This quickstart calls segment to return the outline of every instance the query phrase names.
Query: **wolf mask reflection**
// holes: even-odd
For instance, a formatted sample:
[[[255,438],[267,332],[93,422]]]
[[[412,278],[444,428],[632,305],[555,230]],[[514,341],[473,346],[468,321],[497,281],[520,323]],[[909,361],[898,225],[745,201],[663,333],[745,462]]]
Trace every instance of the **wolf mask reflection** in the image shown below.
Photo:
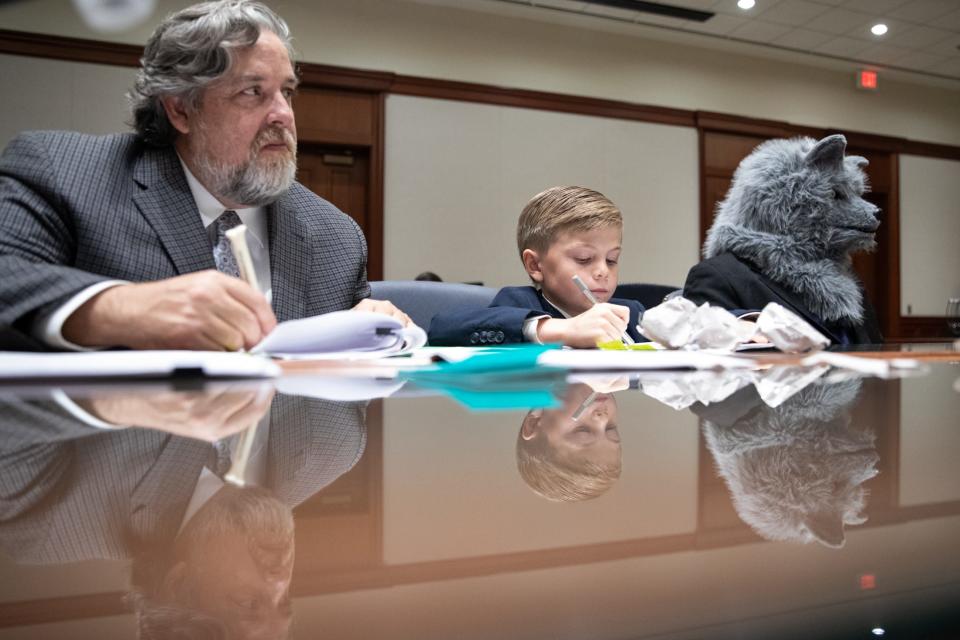
[[[859,394],[860,380],[850,380],[839,383],[810,385],[775,409],[761,403],[731,425],[723,426],[704,419],[705,438],[718,470],[729,488],[735,509],[742,520],[765,539],[807,543],[815,540],[828,547],[841,547],[845,540],[844,526],[863,524],[866,493],[863,483],[877,474],[875,466],[879,459],[874,447],[875,433],[851,426],[850,411]]]

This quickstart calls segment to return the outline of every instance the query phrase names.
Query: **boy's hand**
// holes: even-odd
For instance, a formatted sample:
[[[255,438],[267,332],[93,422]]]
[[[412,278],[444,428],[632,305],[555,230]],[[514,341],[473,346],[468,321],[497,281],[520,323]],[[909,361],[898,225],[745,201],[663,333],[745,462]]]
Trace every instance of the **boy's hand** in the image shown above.
[[[630,312],[628,307],[606,303],[601,303],[570,319],[545,319],[538,325],[538,336],[542,342],[560,342],[568,346],[580,348],[595,348],[598,342],[620,340],[628,325]]]

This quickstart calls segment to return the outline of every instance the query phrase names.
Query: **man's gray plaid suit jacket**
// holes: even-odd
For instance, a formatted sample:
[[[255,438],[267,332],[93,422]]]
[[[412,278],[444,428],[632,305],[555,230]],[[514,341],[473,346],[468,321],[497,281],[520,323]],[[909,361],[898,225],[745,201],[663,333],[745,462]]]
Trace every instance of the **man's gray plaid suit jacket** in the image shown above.
[[[176,534],[203,467],[211,455],[212,444],[148,429],[98,430],[81,423],[52,402],[9,400],[0,402],[0,550],[18,563],[56,564],[89,559],[123,559],[131,556],[133,540],[156,545],[170,544]],[[271,425],[267,448],[267,488],[292,509],[351,469],[358,462],[366,446],[365,405],[277,395],[271,406]]]
[[[28,332],[35,318],[56,308],[87,286],[109,279],[152,281],[215,267],[210,244],[178,158],[172,147],[156,148],[144,144],[131,133],[102,136],[50,131],[23,133],[12,140],[0,158],[0,304],[0,323]],[[366,278],[366,244],[361,231],[352,219],[296,182],[286,194],[268,208],[269,246],[272,275],[272,305],[279,321],[350,308],[370,293]]]

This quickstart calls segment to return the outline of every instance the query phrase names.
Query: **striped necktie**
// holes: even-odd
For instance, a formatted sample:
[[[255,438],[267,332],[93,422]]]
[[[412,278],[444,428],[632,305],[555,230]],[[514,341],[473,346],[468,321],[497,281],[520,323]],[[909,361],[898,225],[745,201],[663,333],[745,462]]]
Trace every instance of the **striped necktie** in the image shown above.
[[[235,211],[226,209],[214,222],[216,233],[213,254],[217,270],[225,274],[240,277],[239,267],[234,255],[226,232],[243,223]]]

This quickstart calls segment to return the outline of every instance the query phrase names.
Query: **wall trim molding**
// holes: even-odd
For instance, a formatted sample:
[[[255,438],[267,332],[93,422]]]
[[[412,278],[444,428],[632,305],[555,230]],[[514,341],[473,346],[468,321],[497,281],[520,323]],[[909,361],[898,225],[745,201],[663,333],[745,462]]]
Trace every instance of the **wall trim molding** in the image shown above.
[[[960,160],[960,146],[910,140],[905,138],[840,129],[833,127],[815,127],[795,124],[784,121],[759,119],[707,111],[697,111],[695,127],[703,131],[712,131],[724,133],[735,133],[771,137],[785,137],[808,136],[817,139],[837,133],[845,135],[850,147],[893,153],[901,153],[955,160]]]
[[[704,130],[786,137],[801,135],[816,137],[842,132],[846,135],[851,146],[888,152],[960,160],[960,146],[949,145],[828,127],[814,127],[782,121],[761,119],[708,111],[696,111],[566,94],[537,91],[483,84],[404,75],[388,72],[301,62],[298,66],[304,85],[480,103],[690,127]],[[0,53],[120,66],[137,67],[142,51],[142,46],[0,29]]]
[[[935,341],[939,342],[956,339],[949,332],[947,328],[947,316],[899,316],[899,330],[896,337],[905,342],[921,341]]]
[[[24,32],[5,30],[0,30],[0,53],[55,59],[69,61],[94,63],[117,66],[137,67],[143,51],[143,46]]]

